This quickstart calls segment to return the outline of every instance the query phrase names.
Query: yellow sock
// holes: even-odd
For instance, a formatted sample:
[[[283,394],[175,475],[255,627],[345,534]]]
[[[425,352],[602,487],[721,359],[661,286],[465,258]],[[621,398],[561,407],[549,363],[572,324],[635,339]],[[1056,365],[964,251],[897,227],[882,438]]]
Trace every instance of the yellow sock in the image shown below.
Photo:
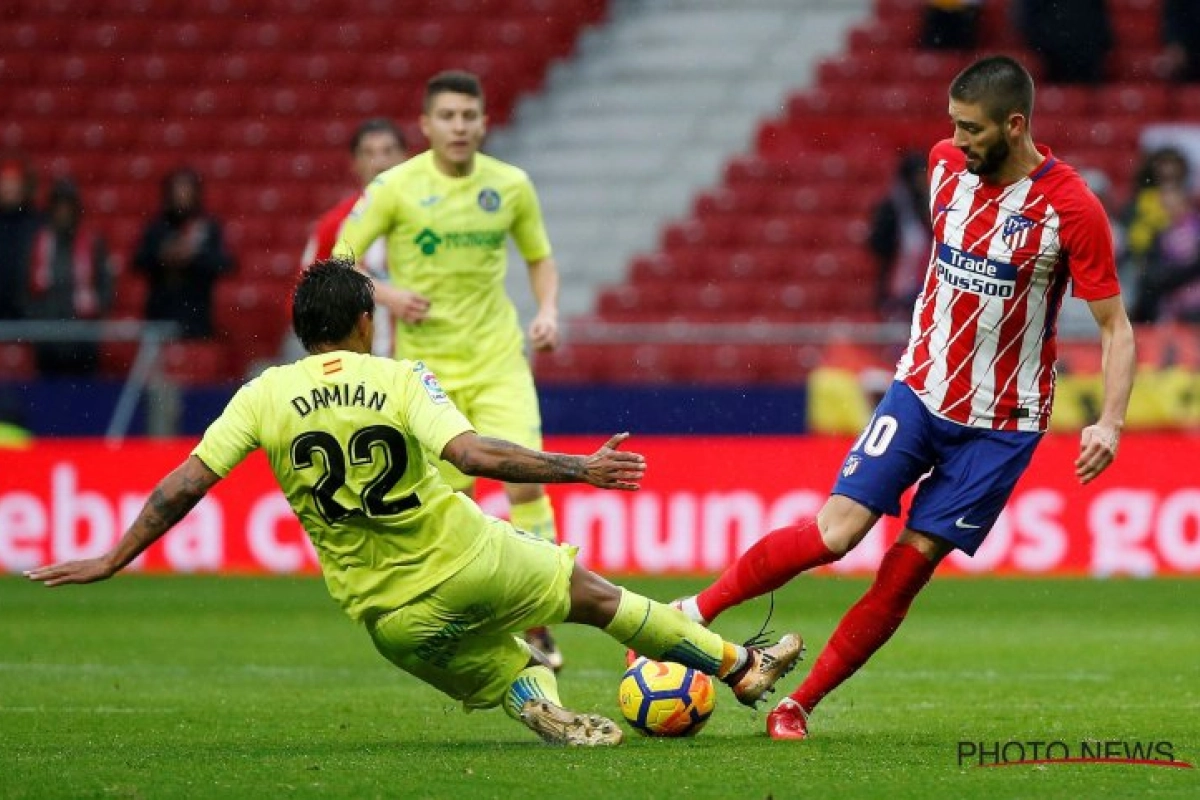
[[[505,712],[514,719],[519,719],[520,711],[525,703],[533,699],[545,699],[558,706],[562,706],[554,673],[545,666],[538,665],[525,668],[519,673],[510,686],[504,698],[503,705]]]
[[[537,499],[510,506],[510,520],[514,527],[548,541],[557,542],[557,533],[554,510],[548,496],[544,495]]]
[[[653,659],[677,662],[709,674],[723,677],[746,660],[745,648],[725,641],[717,634],[692,621],[677,610],[622,588],[622,596],[614,620],[604,629],[607,633],[638,653]]]

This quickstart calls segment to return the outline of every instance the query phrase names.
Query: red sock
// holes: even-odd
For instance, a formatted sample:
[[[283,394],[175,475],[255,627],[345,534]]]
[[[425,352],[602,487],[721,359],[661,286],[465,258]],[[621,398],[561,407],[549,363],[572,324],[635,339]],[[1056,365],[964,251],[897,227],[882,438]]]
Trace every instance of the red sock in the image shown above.
[[[720,578],[696,596],[697,605],[705,620],[710,622],[726,609],[774,590],[778,588],[803,571],[835,561],[840,557],[829,550],[823,542],[815,519],[808,519],[795,525],[781,528],[770,532],[727,568]]]
[[[873,583],[866,593],[844,616],[803,683],[790,697],[809,713],[826,695],[851,676],[888,640],[901,624],[913,600],[930,579],[937,566],[911,545],[895,544],[885,554]]]

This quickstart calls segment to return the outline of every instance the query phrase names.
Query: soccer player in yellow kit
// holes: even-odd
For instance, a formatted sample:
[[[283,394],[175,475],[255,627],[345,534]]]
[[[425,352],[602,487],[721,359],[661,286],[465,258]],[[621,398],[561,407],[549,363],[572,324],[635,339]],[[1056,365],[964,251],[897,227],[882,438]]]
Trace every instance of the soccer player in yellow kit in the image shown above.
[[[511,481],[580,482],[607,489],[636,490],[645,468],[642,456],[617,450],[627,435],[617,435],[590,457],[547,453],[476,433],[423,363],[371,356],[374,304],[372,282],[347,259],[317,262],[302,275],[293,299],[293,327],[310,355],[291,364],[270,369],[240,389],[186,461],[159,483],[136,519],[111,551],[97,558],[60,563],[26,572],[27,577],[51,586],[104,580],[123,568],[187,514],[219,480],[258,447],[264,449],[279,485],[315,546],[329,592],[351,618],[363,624],[379,652],[391,662],[471,708],[502,707],[550,743],[588,746],[618,744],[622,730],[607,718],[563,709],[554,675],[513,632],[562,621],[594,625],[643,655],[676,661],[721,678],[744,705],[755,705],[802,654],[801,638],[791,633],[766,650],[732,644],[668,607],[618,587],[574,563],[576,547],[549,543],[484,514],[472,500],[448,486],[422,450],[435,451],[467,474]]]
[[[479,152],[487,126],[482,86],[473,74],[453,71],[438,74],[428,81],[420,124],[431,148],[374,179],[343,225],[333,253],[359,259],[379,236],[386,237],[392,286],[376,282],[377,298],[396,316],[396,357],[421,360],[431,367],[456,405],[482,434],[502,437],[537,450],[542,445],[540,409],[516,311],[505,290],[507,239],[511,236],[526,263],[538,309],[528,329],[531,346],[542,351],[558,344],[558,274],[533,185],[524,171]],[[557,537],[553,508],[540,483],[505,485],[513,525],[553,542]],[[529,639],[557,670],[563,659],[547,630],[530,630]],[[472,494],[474,480],[446,462],[438,466],[453,487]]]

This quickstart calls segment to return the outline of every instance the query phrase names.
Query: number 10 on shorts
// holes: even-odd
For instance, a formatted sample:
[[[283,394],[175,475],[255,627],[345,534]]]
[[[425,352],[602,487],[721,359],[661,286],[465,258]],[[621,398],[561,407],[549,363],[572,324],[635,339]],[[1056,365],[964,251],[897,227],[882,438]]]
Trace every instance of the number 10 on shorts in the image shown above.
[[[888,415],[873,417],[851,449],[851,452],[862,452],[869,456],[875,457],[883,455],[887,450],[898,428],[898,423],[895,417]]]

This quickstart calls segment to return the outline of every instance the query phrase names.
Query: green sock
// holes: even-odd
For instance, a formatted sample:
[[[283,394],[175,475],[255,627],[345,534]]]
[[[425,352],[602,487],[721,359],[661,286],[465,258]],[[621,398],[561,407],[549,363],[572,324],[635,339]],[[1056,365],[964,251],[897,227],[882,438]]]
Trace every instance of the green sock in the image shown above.
[[[503,700],[503,706],[506,713],[514,719],[518,719],[523,705],[531,699],[545,699],[558,706],[562,706],[554,673],[545,666],[537,665],[527,667],[519,673],[510,686]]]
[[[548,496],[544,495],[534,500],[510,506],[510,520],[514,527],[550,542],[557,542],[557,531],[554,511]]]
[[[622,588],[622,594],[618,609],[611,623],[604,631],[638,653],[653,659],[676,662],[708,674],[723,677],[746,661],[746,652],[744,648],[725,641],[717,634],[692,621],[674,609]]]

